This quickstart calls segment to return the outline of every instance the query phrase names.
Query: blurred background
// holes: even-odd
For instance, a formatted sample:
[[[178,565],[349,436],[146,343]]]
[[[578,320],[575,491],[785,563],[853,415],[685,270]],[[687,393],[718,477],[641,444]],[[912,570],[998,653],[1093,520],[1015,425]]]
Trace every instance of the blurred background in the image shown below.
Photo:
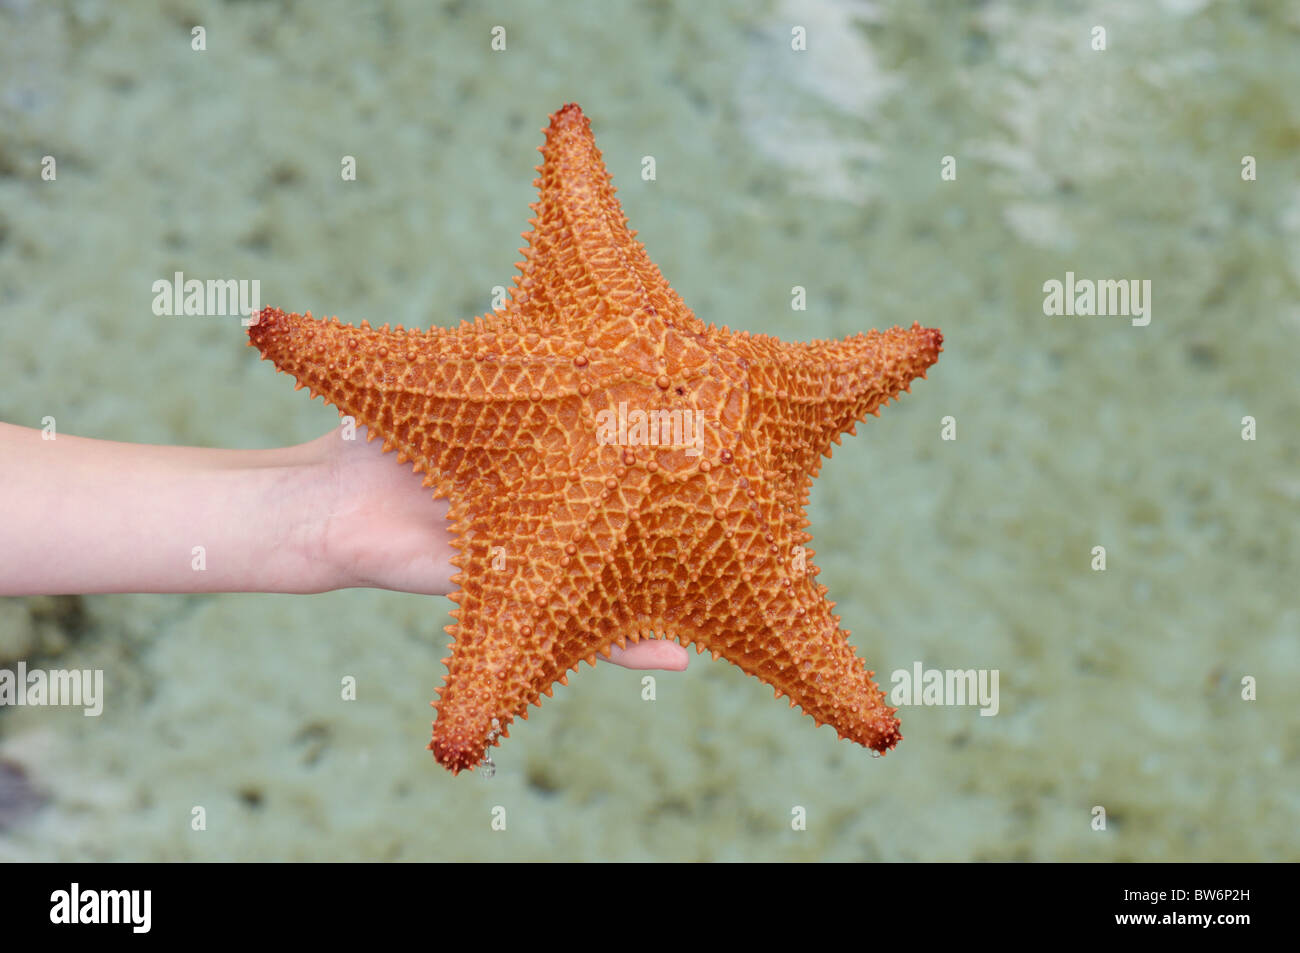
[[[943,328],[946,350],[927,380],[838,448],[814,487],[810,513],[818,564],[854,643],[882,681],[913,667],[999,671],[998,715],[967,707],[903,707],[903,743],[884,760],[837,738],[728,663],[694,656],[686,674],[658,674],[656,702],[641,700],[641,672],[585,667],[495,752],[496,775],[450,777],[424,750],[447,642],[448,600],[365,590],[306,596],[100,596],[0,600],[0,667],[103,668],[106,710],[0,709],[0,859],[1300,860],[1300,614],[1295,593],[1300,401],[1300,5],[1280,1],[671,3],[227,3],[174,0],[148,5],[0,0],[0,420],[35,428],[52,415],[63,433],[127,441],[249,448],[303,442],[334,427],[337,415],[258,362],[236,318],[154,316],[152,282],[173,276],[259,279],[263,305],[427,328],[483,313],[513,274],[547,115],[572,100],[587,112],[631,223],[668,280],[703,320],[800,341],[916,322]],[[1151,280],[1151,318],[1044,316],[1043,283],[1066,276]],[[358,678],[357,701],[339,700],[343,676]],[[342,156],[357,157],[356,182],[340,178]],[[807,311],[791,310],[791,287],[807,288]],[[57,158],[57,180],[41,180],[44,155]],[[191,830],[193,807],[206,808],[207,831]]]

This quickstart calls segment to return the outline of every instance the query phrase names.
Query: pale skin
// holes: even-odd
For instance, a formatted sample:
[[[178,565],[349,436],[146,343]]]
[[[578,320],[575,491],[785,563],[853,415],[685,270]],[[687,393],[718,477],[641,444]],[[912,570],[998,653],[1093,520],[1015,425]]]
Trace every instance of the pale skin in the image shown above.
[[[399,465],[359,428],[351,441],[341,428],[303,445],[265,450],[231,450],[128,444],[63,435],[45,440],[41,431],[0,423],[0,596],[53,594],[247,592],[313,593],[359,586],[433,595],[450,594],[453,550],[446,520],[447,500],[435,500],[409,465]],[[684,670],[687,650],[671,640],[646,640],[620,649],[613,645],[610,661],[630,669]],[[203,570],[195,569],[195,546],[202,546]]]

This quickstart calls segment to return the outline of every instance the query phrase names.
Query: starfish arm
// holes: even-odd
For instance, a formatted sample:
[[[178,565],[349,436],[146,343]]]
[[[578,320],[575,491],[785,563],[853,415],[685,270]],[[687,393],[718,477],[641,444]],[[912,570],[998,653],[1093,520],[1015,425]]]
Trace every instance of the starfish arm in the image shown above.
[[[487,330],[497,316],[462,323],[458,328],[425,330],[371,326],[366,320],[358,327],[344,324],[334,318],[319,320],[307,314],[287,313],[277,308],[265,308],[249,327],[249,344],[259,350],[263,358],[296,379],[299,388],[305,387],[349,413],[374,411],[373,416],[394,415],[392,395],[401,394],[408,400],[424,395],[450,401],[482,401],[513,396],[543,382],[505,377],[481,366],[497,341]],[[540,379],[546,370],[539,365],[532,370]]]
[[[814,342],[808,345],[808,358],[818,378],[824,396],[819,415],[822,450],[829,451],[830,443],[870,415],[878,416],[880,409],[910,389],[912,382],[918,378],[924,379],[929,368],[936,363],[942,350],[943,336],[940,330],[914,324],[908,329],[896,327],[883,331],[874,330],[841,340]]]
[[[619,359],[589,350],[580,338],[513,331],[513,315],[492,315],[450,330],[376,329],[364,322],[358,327],[267,308],[249,330],[250,344],[303,387],[368,426],[368,436],[383,438],[385,450],[397,449],[399,461],[414,460],[416,470],[429,473],[428,486],[443,480],[440,493],[454,492],[466,483],[487,480],[504,487],[535,467],[543,456],[568,439],[558,421],[576,417],[585,378],[622,368]]]
[[[488,746],[507,736],[510,723],[547,694],[584,660],[594,664],[597,654],[652,633],[638,630],[622,596],[621,552],[647,492],[648,472],[627,472],[619,448],[604,446],[582,465],[581,477],[557,480],[541,472],[505,495],[479,491],[464,496],[449,511],[459,553],[452,561],[461,571],[452,581],[464,587],[453,594],[455,623],[446,629],[454,638],[445,683],[434,705],[438,712],[429,746],[438,762],[454,772],[479,765]]]
[[[787,697],[819,725],[831,725],[839,736],[884,754],[902,740],[895,708],[888,706],[883,693],[849,641],[849,631],[838,627],[838,616],[831,615],[833,604],[825,600],[823,587],[808,580],[795,584],[789,592],[765,602],[754,589],[736,593],[742,603],[733,610],[725,631],[712,626],[695,634],[688,625],[680,629],[682,643],[694,642],[773,687],[777,698]]]
[[[894,709],[887,706],[883,694],[855,652],[825,596],[826,588],[816,583],[806,519],[790,491],[779,492],[745,456],[738,456],[735,467],[710,479],[710,498],[725,501],[716,536],[702,538],[694,551],[685,557],[699,570],[697,587],[683,611],[674,612],[667,634],[721,656],[774,688],[778,697],[786,696],[819,724],[830,724],[839,735],[882,753],[901,741]]]
[[[910,389],[913,380],[924,377],[942,350],[942,332],[914,325],[909,329],[896,328],[856,335],[847,339],[815,341],[805,344],[788,344],[769,337],[751,338],[750,400],[764,444],[776,450],[773,456],[786,479],[808,488],[843,433],[856,433],[855,426]]]
[[[658,374],[660,355],[644,348],[647,330],[661,331],[670,325],[689,331],[703,331],[703,326],[659,272],[627,223],[586,116],[572,103],[552,115],[535,184],[539,192],[526,245],[510,303],[532,327],[543,331],[566,322],[568,315],[583,314],[593,343],[602,343],[647,373]]]
[[[556,659],[556,629],[540,620],[532,590],[546,603],[545,589],[536,586],[535,570],[559,563],[554,539],[533,541],[503,531],[502,518],[509,519],[504,501],[476,494],[450,510],[457,553],[452,562],[460,570],[453,580],[460,588],[449,596],[458,605],[450,612],[455,621],[445,629],[451,635],[451,654],[443,660],[448,670],[433,706],[437,712],[429,748],[438,762],[454,773],[480,765],[489,746],[500,742],[515,717],[527,717],[527,707],[561,672],[548,670],[547,660]],[[538,553],[546,557],[541,563],[532,561]]]

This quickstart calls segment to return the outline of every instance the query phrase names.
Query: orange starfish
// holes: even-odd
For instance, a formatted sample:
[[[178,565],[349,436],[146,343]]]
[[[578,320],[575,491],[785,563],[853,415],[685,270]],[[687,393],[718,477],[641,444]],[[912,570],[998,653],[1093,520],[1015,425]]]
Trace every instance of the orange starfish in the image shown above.
[[[505,308],[451,329],[358,328],[266,308],[250,331],[251,342],[274,364],[360,422],[452,502],[449,515],[456,541],[453,643],[429,748],[452,773],[478,765],[511,724],[581,662],[631,639],[667,637],[725,657],[845,737],[883,753],[901,740],[893,710],[855,653],[815,578],[804,506],[830,444],[925,374],[941,352],[942,334],[919,326],[802,344],[704,325],[673,291],[628,228],[584,114],[572,103],[551,116],[520,275]]]

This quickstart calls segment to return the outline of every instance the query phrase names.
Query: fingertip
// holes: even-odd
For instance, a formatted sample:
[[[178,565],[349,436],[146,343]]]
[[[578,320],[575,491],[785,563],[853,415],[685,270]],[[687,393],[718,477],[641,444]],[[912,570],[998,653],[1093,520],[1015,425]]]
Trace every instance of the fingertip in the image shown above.
[[[689,662],[689,657],[685,649],[674,641],[658,639],[643,639],[622,649],[615,645],[611,647],[610,661],[627,669],[639,670],[685,671]]]

